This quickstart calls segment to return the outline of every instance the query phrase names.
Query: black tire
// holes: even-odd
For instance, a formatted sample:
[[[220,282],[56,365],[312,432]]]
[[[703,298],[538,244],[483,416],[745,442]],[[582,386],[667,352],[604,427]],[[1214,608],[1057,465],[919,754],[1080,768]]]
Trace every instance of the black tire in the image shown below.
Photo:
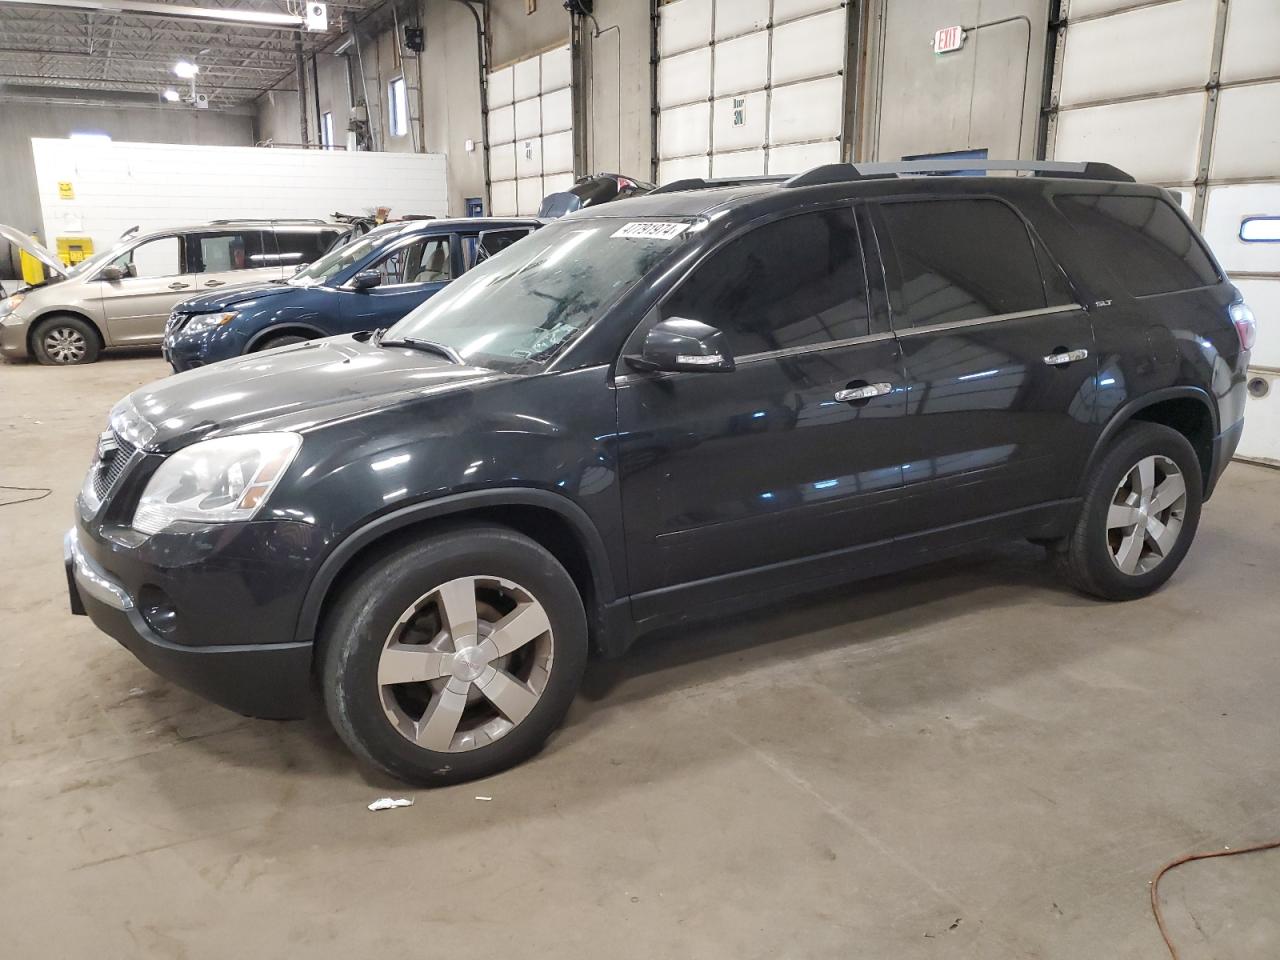
[[[417,785],[445,785],[487,776],[514,765],[535,754],[562,721],[577,692],[588,657],[587,625],[582,600],[572,579],[552,554],[531,539],[502,526],[477,524],[445,527],[419,541],[393,550],[369,564],[343,590],[326,618],[319,637],[320,680],[327,714],[340,737],[360,758],[394,777]],[[542,607],[549,625],[552,655],[541,694],[530,711],[496,740],[470,749],[428,750],[400,732],[386,712],[378,672],[384,646],[403,615],[438,586],[462,577],[496,577],[518,585]],[[468,703],[464,715],[498,709],[478,695],[475,708]],[[443,693],[425,691],[426,684],[406,684],[420,695],[439,699]],[[410,632],[400,636],[427,636]]]
[[[91,324],[77,316],[62,314],[43,318],[33,329],[31,341],[35,357],[43,365],[77,365],[95,362],[99,356],[101,344],[98,333]]]
[[[1060,571],[1073,586],[1085,593],[1108,600],[1128,600],[1146,596],[1164,584],[1180,565],[1194,538],[1200,516],[1203,496],[1203,479],[1199,460],[1189,441],[1180,433],[1164,425],[1138,422],[1123,428],[1089,476],[1081,511],[1072,534],[1062,543],[1056,556]],[[1141,461],[1150,457],[1171,461],[1180,473],[1185,490],[1180,519],[1181,525],[1172,547],[1153,560],[1153,569],[1131,573],[1123,572],[1115,552],[1126,534],[1118,528],[1108,529],[1108,517],[1115,497],[1121,495],[1120,486]],[[1140,534],[1136,541],[1142,545],[1150,542]]]
[[[264,341],[255,348],[255,352],[262,351],[295,344],[305,342],[312,338],[306,336],[294,334],[284,334],[278,336],[270,337]]]

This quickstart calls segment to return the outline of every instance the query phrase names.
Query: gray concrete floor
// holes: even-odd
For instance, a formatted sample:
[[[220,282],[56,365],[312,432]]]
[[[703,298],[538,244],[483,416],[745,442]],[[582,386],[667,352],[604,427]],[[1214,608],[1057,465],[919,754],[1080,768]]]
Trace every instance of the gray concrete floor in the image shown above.
[[[0,934],[0,955],[13,958],[500,956],[764,958],[795,957],[1149,958],[1163,955],[1148,906],[1148,880],[1159,864],[1181,853],[1280,836],[1280,472],[1234,464],[1205,514],[1195,548],[1173,582],[1154,598],[1119,606],[1094,603],[1060,587],[1037,549],[1022,545],[647,641],[623,662],[595,665],[565,728],[536,761],[485,782],[431,792],[407,790],[359,769],[321,719],[283,724],[242,719],[167,684],[67,608],[59,538],[109,404],[166,368],[146,354],[71,370],[0,364],[0,483],[53,487],[47,500],[0,508]],[[1280,955],[1280,852],[1182,866],[1164,881],[1170,924],[1187,960]],[[373,814],[364,805],[383,794],[416,797],[414,807]]]

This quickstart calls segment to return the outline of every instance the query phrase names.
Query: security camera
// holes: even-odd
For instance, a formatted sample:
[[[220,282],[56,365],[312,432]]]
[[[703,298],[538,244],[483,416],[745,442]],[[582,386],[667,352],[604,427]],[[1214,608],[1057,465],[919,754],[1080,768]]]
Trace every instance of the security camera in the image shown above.
[[[327,12],[327,7],[325,3],[308,0],[305,7],[305,26],[308,31],[317,32],[323,32],[328,29]]]
[[[192,99],[192,102],[195,108],[200,109],[208,109],[209,105],[208,96],[202,93],[196,93]]]

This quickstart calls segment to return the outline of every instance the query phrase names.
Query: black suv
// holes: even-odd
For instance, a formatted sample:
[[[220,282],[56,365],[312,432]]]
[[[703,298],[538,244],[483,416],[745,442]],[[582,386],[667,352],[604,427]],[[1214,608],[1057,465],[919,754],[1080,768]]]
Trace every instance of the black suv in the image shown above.
[[[1025,537],[1049,545],[1072,584],[1115,601],[1149,594],[1176,570],[1241,432],[1252,317],[1170,194],[1097,164],[1008,164],[1032,176],[917,177],[920,166],[826,166],[784,181],[729,185],[688,181],[561,219],[479,265],[386,332],[329,338],[236,359],[142,388],[115,407],[77,502],[78,522],[65,542],[72,604],[156,671],[234,710],[263,717],[298,716],[318,693],[342,738],[364,759],[407,781],[438,784],[488,774],[533,754],[566,714],[591,650],[617,655],[642,631],[952,555],[996,538]]]

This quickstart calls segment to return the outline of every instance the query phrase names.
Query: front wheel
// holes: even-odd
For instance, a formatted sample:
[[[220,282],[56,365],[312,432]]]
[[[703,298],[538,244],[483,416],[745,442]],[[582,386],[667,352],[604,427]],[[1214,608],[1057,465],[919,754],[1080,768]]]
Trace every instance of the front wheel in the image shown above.
[[[51,317],[42,321],[33,332],[33,343],[35,356],[40,363],[48,365],[76,365],[97,361],[100,347],[97,333],[90,324],[76,316],[64,315]]]
[[[576,586],[555,557],[534,541],[504,527],[476,525],[449,529],[388,554],[365,569],[343,592],[321,631],[321,677],[327,713],[340,736],[356,754],[395,777],[416,784],[449,784],[492,774],[534,755],[563,719],[577,691],[587,659],[586,617]]]
[[[1104,599],[1125,600],[1146,596],[1167,581],[1181,563],[1196,533],[1202,505],[1202,472],[1194,449],[1182,434],[1164,425],[1136,422],[1123,430],[1092,473],[1077,525],[1058,555],[1061,569],[1076,588]]]

